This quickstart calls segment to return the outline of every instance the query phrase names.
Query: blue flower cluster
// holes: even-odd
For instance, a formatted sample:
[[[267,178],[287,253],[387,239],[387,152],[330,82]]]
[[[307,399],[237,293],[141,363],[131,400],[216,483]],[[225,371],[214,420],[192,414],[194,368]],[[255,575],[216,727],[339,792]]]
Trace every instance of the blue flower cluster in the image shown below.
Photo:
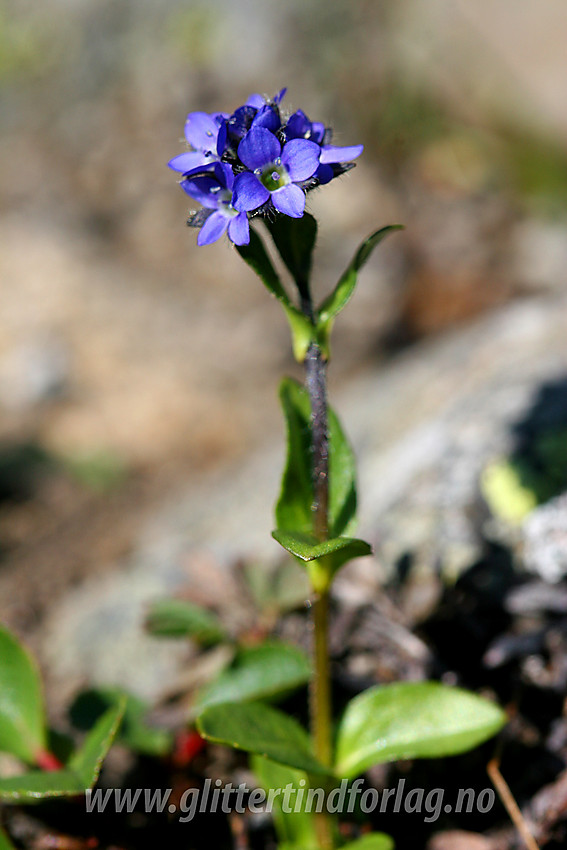
[[[203,208],[189,217],[188,225],[201,228],[197,241],[199,245],[211,244],[227,232],[231,241],[237,245],[249,244],[249,218],[258,215],[272,215],[279,213],[295,218],[304,216],[306,192],[329,181],[353,167],[352,160],[362,152],[363,145],[339,147],[330,144],[332,131],[319,122],[311,122],[300,109],[289,116],[282,115],[280,104],[286,90],[282,89],[272,100],[255,93],[232,114],[195,112],[188,114],[185,126],[185,135],[191,149],[173,158],[167,165],[183,175],[181,186],[188,195],[199,202]]]

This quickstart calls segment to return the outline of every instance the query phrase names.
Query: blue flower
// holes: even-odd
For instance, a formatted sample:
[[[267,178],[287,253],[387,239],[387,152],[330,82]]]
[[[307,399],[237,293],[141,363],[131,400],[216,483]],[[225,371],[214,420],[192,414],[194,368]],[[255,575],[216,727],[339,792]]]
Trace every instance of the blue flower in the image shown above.
[[[225,231],[233,243],[240,245],[249,244],[250,238],[248,219],[258,215],[271,216],[278,213],[300,219],[305,211],[306,193],[354,167],[353,160],[363,151],[362,145],[340,147],[331,144],[332,130],[320,122],[311,122],[303,111],[298,110],[289,116],[281,111],[281,103],[286,91],[284,87],[271,99],[256,93],[250,95],[246,102],[231,114],[194,112],[187,116],[184,133],[191,149],[175,157],[168,163],[169,167],[183,175],[181,185],[187,194],[202,204],[202,209],[191,214],[187,224],[199,228],[198,245],[204,245],[216,241]]]
[[[201,227],[197,240],[198,245],[205,245],[217,241],[227,230],[230,240],[237,245],[244,245],[250,242],[248,217],[245,212],[239,211],[233,206],[233,195],[234,175],[230,166],[223,163],[216,163],[210,171],[186,176],[181,182],[181,186],[188,195],[200,202],[205,209],[189,218],[188,224]]]
[[[193,150],[180,154],[169,161],[168,166],[174,170],[185,174],[199,170],[220,160],[226,146],[227,136],[226,115],[219,113],[192,112],[188,115],[185,124],[185,136]]]
[[[303,139],[295,139],[288,142],[282,147],[275,135],[264,127],[253,127],[238,145],[238,156],[241,162],[248,170],[237,175],[234,186],[234,205],[236,209],[248,212],[260,208],[270,199],[276,210],[294,218],[302,218],[305,207],[305,192],[298,184],[314,175],[319,164],[319,147],[316,143]]]
[[[279,106],[286,92],[285,87],[270,100],[257,93],[250,95],[245,104],[237,109],[227,120],[227,127],[230,142],[236,147],[252,127],[262,126],[275,133],[281,126],[281,118]]]
[[[325,184],[339,174],[344,172],[345,168],[341,164],[349,162],[359,156],[363,149],[363,145],[347,146],[334,146],[329,144],[333,132],[320,122],[310,122],[303,110],[298,110],[288,119],[285,129],[286,139],[296,139],[301,138],[314,141],[320,146],[321,150],[319,159],[320,163],[315,176],[319,184]]]

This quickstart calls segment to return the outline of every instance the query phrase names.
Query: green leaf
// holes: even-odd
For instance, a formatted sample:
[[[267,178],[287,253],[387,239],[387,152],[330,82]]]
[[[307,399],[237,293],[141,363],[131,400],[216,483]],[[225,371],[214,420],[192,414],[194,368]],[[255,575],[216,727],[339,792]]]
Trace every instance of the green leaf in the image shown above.
[[[311,674],[311,663],[305,653],[298,648],[287,644],[272,642],[251,648],[241,649],[237,654],[231,666],[220,674],[218,678],[205,687],[197,696],[196,708],[199,712],[209,706],[222,703],[269,699],[285,694],[309,681]]]
[[[99,720],[86,737],[82,746],[72,757],[64,769],[51,772],[31,771],[21,776],[0,780],[0,799],[11,801],[30,801],[62,796],[78,796],[93,787],[98,778],[101,766],[115,736],[124,711],[124,702],[108,710]]]
[[[317,235],[317,223],[314,217],[307,212],[300,218],[292,218],[288,216],[279,216],[273,221],[266,220],[266,225],[271,235],[275,245],[284,263],[297,284],[300,291],[305,290],[308,285],[311,272],[313,251]]]
[[[37,752],[46,748],[46,726],[41,681],[35,661],[13,635],[0,625],[0,750],[11,753],[27,763],[35,764]]]
[[[392,225],[380,229],[369,236],[359,247],[353,259],[341,277],[333,292],[323,301],[318,310],[318,321],[317,326],[319,333],[319,338],[323,348],[328,353],[328,340],[334,319],[350,300],[357,283],[358,272],[369,258],[375,247],[390,233],[403,229],[403,225]]]
[[[340,777],[353,778],[373,765],[400,759],[429,758],[453,755],[471,749],[494,735],[506,723],[506,716],[498,706],[468,691],[431,682],[407,682],[371,688],[353,699],[348,705],[339,727],[337,744],[335,774]]]
[[[270,293],[278,299],[283,307],[290,326],[294,355],[298,362],[303,362],[310,344],[315,337],[315,328],[308,318],[292,304],[269,257],[262,240],[256,232],[251,229],[250,234],[250,244],[235,247],[242,258],[258,275]]]
[[[15,850],[14,846],[3,829],[0,828],[0,850]]]
[[[179,599],[162,599],[153,603],[146,620],[146,627],[151,634],[160,637],[182,637],[191,638],[203,646],[213,646],[227,639],[226,634],[217,617],[208,610],[187,601]]]
[[[287,378],[280,384],[280,397],[287,425],[287,455],[280,494],[276,508],[277,531],[286,531],[295,535],[312,534],[313,516],[312,510],[313,496],[311,461],[311,440],[310,403],[307,391],[294,380]],[[356,477],[354,456],[335,414],[329,408],[329,532],[331,537],[339,537],[348,533],[355,526],[356,498]]]
[[[209,707],[198,717],[197,726],[199,732],[205,739],[252,753],[262,755],[275,761],[310,773],[328,775],[328,770],[316,760],[311,751],[309,738],[305,730],[292,718],[280,711],[264,704],[251,702],[252,703],[226,703]]]
[[[282,812],[282,801],[280,795],[274,795],[274,804],[272,810],[272,816],[278,840],[278,850],[296,848],[300,850],[318,850],[318,845],[313,813],[299,810],[295,812],[297,794],[290,795],[291,812]],[[305,788],[304,797],[305,801],[309,784],[308,776],[305,772],[282,765],[260,756],[254,755],[251,760],[251,767],[260,785],[267,794],[273,789],[284,789],[290,784],[294,790]]]
[[[343,846],[339,850],[394,850],[395,845],[393,839],[388,835],[384,833],[371,833]]]
[[[344,537],[335,538],[320,542],[312,535],[294,535],[290,533],[276,530],[271,534],[278,543],[285,549],[297,557],[306,562],[332,555],[338,555],[342,563],[357,557],[363,557],[372,553],[371,545],[360,539]]]
[[[148,755],[161,756],[171,751],[173,744],[173,735],[166,730],[148,724],[145,719],[149,711],[149,705],[139,698],[119,688],[108,687],[87,690],[78,695],[71,708],[70,714],[73,725],[80,729],[92,728],[95,722],[111,707],[124,702],[124,714],[118,736],[118,740],[133,751]]]
[[[68,764],[69,769],[80,777],[86,790],[94,785],[98,777],[102,763],[115,737],[124,714],[126,704],[126,700],[122,699],[119,703],[106,711],[86,737],[81,747],[71,758]]]

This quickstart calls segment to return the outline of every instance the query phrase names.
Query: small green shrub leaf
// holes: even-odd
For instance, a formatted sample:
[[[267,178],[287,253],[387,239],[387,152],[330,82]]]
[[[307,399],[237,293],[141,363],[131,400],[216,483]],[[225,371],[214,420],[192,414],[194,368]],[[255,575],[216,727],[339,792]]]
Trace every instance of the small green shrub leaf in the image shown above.
[[[0,751],[11,753],[29,764],[35,763],[37,753],[46,748],[46,727],[42,689],[39,673],[34,660],[14,636],[6,629],[0,626]]]
[[[276,762],[311,773],[327,775],[329,771],[316,760],[311,751],[309,738],[305,730],[292,718],[280,711],[264,704],[251,702],[252,703],[226,703],[209,707],[198,717],[197,727],[202,737],[208,740],[252,753],[262,755]]]
[[[314,815],[310,812],[297,810],[295,805],[297,797],[290,795],[292,812],[282,812],[282,799],[275,795],[272,816],[279,841],[278,845],[279,849],[318,850],[318,844],[314,821]],[[256,777],[259,784],[267,794],[273,789],[284,789],[290,784],[294,790],[305,789],[304,796],[305,800],[309,783],[308,776],[305,772],[287,767],[255,754],[251,759],[251,768]]]
[[[328,349],[328,339],[334,319],[350,300],[357,283],[358,272],[366,262],[377,245],[390,233],[403,229],[403,225],[392,225],[380,229],[369,236],[359,247],[353,259],[341,277],[333,292],[323,301],[318,310],[318,329],[323,347]]]
[[[313,527],[313,492],[311,462],[311,440],[310,403],[307,391],[294,380],[287,378],[280,384],[280,397],[287,425],[287,455],[280,494],[276,507],[276,523],[278,531],[285,531],[295,535],[311,534]],[[354,455],[334,412],[329,408],[329,533],[332,538],[348,534],[355,527],[356,499],[356,479]]]
[[[341,850],[394,850],[395,845],[393,839],[388,835],[384,833],[371,833],[360,838],[341,847]]]
[[[101,766],[115,736],[124,711],[124,700],[120,705],[114,706],[103,715],[86,737],[81,748],[72,756],[68,764],[64,769],[51,772],[31,771],[21,776],[4,779],[0,779],[0,800],[11,801],[30,801],[63,796],[78,796],[93,787],[98,778]]]
[[[212,646],[226,640],[226,634],[218,618],[211,612],[188,601],[173,598],[158,600],[151,605],[146,621],[146,626],[149,632],[157,637],[190,638],[203,646]]]
[[[336,755],[336,776],[352,779],[372,765],[401,759],[442,757],[460,753],[475,747],[494,735],[506,723],[506,716],[498,706],[468,691],[431,682],[409,682],[375,687],[363,692],[349,703],[339,726]]]
[[[241,649],[237,654],[231,666],[225,670],[212,682],[203,688],[197,696],[196,709],[199,713],[208,706],[229,702],[237,702],[268,699],[273,699],[307,683],[311,674],[311,664],[305,653],[298,648],[284,643],[269,642],[256,647]]]

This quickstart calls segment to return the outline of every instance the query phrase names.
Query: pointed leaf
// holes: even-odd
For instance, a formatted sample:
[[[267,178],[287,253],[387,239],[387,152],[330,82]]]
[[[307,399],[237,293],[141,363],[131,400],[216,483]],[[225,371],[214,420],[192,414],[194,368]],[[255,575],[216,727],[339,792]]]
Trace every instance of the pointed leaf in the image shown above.
[[[316,760],[311,751],[309,738],[305,730],[292,718],[280,711],[261,703],[225,703],[208,707],[198,718],[197,723],[198,730],[205,739],[230,746],[234,748],[261,755],[279,763],[315,774],[328,775],[328,770]]]
[[[117,739],[131,750],[148,755],[161,756],[171,751],[173,744],[173,735],[167,730],[149,725],[146,720],[150,707],[143,700],[119,688],[106,687],[108,688],[97,688],[84,691],[78,696],[71,707],[70,714],[73,725],[79,729],[91,729],[96,722],[110,707],[118,705],[123,701],[125,706],[124,713]]]
[[[212,646],[226,640],[226,634],[217,617],[206,609],[187,601],[173,598],[159,600],[153,603],[146,620],[146,627],[151,634],[160,637],[187,637],[204,646]]]
[[[333,292],[323,301],[318,311],[318,328],[320,332],[320,338],[324,348],[328,345],[328,339],[334,319],[350,300],[357,283],[358,272],[369,258],[375,247],[390,233],[403,229],[403,225],[393,225],[382,228],[374,233],[361,244],[350,264],[341,277]]]
[[[371,688],[353,699],[348,705],[339,727],[337,745],[335,774],[340,777],[353,778],[373,765],[401,759],[441,757],[463,752],[476,746],[494,735],[506,723],[506,716],[498,706],[468,691],[431,682],[408,682]]]
[[[91,788],[98,778],[103,761],[115,737],[124,714],[126,699],[121,699],[119,703],[107,710],[87,735],[80,749],[75,752],[68,764],[68,768],[78,775],[82,780],[84,789]]]
[[[301,291],[308,285],[311,272],[312,256],[317,234],[317,223],[312,215],[306,213],[300,218],[293,218],[285,215],[279,216],[273,221],[266,220],[266,225],[271,235],[275,245],[282,259]]]
[[[9,752],[26,762],[31,764],[35,763],[37,752],[46,748],[46,730],[42,688],[39,674],[35,661],[19,642],[7,629],[0,627],[0,751]]]
[[[284,379],[280,386],[280,396],[287,425],[287,455],[280,495],[276,507],[276,522],[278,531],[286,531],[292,534],[311,534],[313,525],[313,492],[311,462],[311,430],[309,397],[307,391],[292,379]],[[347,534],[355,526],[356,498],[356,478],[354,456],[335,414],[329,408],[329,532],[332,538]]]
[[[82,746],[73,756],[66,767],[62,770],[50,772],[31,771],[21,776],[0,780],[0,799],[11,801],[28,801],[61,796],[78,796],[94,786],[99,774],[101,766],[116,733],[124,710],[124,702],[105,713],[86,737]]]
[[[360,838],[341,847],[341,850],[394,850],[395,845],[393,839],[388,835],[384,833],[379,833],[371,833]]]
[[[236,656],[232,665],[221,673],[218,678],[205,687],[197,696],[196,709],[199,713],[208,706],[222,703],[269,699],[285,694],[307,683],[311,675],[311,662],[302,650],[291,645],[273,642],[250,648],[240,650]]]
[[[315,328],[306,316],[292,304],[269,257],[262,240],[255,231],[251,229],[250,234],[250,244],[235,247],[242,258],[258,275],[270,293],[278,299],[283,307],[290,326],[294,355],[298,362],[303,362],[311,341],[315,338]]]
[[[295,812],[296,795],[290,796],[292,812],[282,812],[282,800],[279,795],[274,797],[274,805],[272,811],[272,816],[277,836],[279,840],[278,844],[279,850],[295,848],[299,850],[318,850],[318,844],[313,813],[299,810]],[[284,789],[290,784],[295,790],[305,788],[304,800],[309,786],[308,774],[274,762],[261,756],[254,755],[251,760],[251,767],[260,785],[267,794],[273,789]]]

